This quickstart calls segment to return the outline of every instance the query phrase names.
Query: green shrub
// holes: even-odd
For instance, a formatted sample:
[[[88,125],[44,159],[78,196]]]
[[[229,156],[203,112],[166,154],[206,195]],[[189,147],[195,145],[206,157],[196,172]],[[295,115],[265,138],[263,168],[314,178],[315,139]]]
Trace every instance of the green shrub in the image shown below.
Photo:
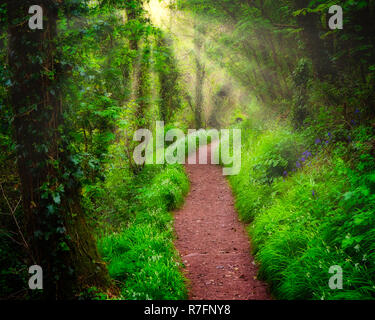
[[[271,131],[260,136],[258,143],[255,147],[255,152],[253,160],[253,175],[252,180],[256,183],[260,184],[271,183],[277,178],[282,176],[284,172],[289,172],[296,167],[296,163],[303,150],[303,146],[299,136],[290,132],[291,131],[285,129],[283,130]]]
[[[243,136],[242,151],[241,170],[238,175],[230,177],[230,181],[236,195],[236,206],[242,221],[250,222],[258,211],[268,206],[270,202],[275,195],[271,186],[273,181],[280,178],[286,172],[290,171],[295,167],[298,157],[302,152],[302,143],[300,137],[286,129],[276,129],[268,131],[259,132],[246,129],[241,131]]]

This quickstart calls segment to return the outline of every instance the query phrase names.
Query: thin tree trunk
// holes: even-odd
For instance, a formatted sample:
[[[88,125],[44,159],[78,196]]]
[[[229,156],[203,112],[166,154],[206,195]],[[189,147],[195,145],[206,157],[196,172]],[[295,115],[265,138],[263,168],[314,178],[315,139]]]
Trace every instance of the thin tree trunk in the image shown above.
[[[203,46],[203,40],[198,30],[198,26],[195,24],[195,37],[194,41],[196,54],[195,58],[196,66],[195,102],[195,124],[197,129],[202,128],[203,124],[202,116],[203,108],[203,89],[205,77],[205,66],[202,61],[202,57],[201,53]]]

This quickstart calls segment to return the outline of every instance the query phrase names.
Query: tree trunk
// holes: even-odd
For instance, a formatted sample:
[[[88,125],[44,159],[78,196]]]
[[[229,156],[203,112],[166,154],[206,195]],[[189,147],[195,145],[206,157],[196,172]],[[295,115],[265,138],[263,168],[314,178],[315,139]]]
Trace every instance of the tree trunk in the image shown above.
[[[134,111],[135,121],[135,129],[127,139],[127,143],[126,141],[129,157],[129,164],[134,174],[138,174],[143,169],[143,165],[140,166],[133,161],[132,154],[136,144],[132,139],[132,135],[136,130],[146,128],[148,127],[146,113],[149,108],[150,100],[150,86],[149,81],[150,61],[151,49],[147,38],[142,41],[143,33],[135,28],[135,31],[132,31],[129,41],[129,48],[133,51],[132,72],[132,86],[131,91],[132,99],[136,101],[136,106]],[[135,23],[144,19],[143,14],[143,0],[130,0],[125,3],[126,13],[127,13],[128,23]]]
[[[202,118],[203,106],[203,89],[205,77],[205,66],[202,60],[201,53],[203,45],[203,41],[198,29],[198,25],[195,25],[195,37],[194,41],[196,54],[195,58],[196,64],[196,73],[195,96],[195,124],[197,129],[202,128],[203,122]]]
[[[40,265],[43,270],[44,296],[50,299],[72,299],[83,290],[92,286],[105,290],[109,288],[111,284],[105,265],[100,259],[93,236],[85,220],[85,216],[80,204],[80,182],[74,177],[78,169],[75,164],[74,156],[70,152],[69,144],[61,134],[63,129],[62,102],[59,82],[62,72],[56,58],[56,41],[59,1],[37,1],[43,9],[44,25],[43,30],[31,30],[28,26],[28,9],[36,1],[24,0],[13,0],[8,2],[9,28],[9,62],[12,84],[9,95],[14,114],[14,132],[17,145],[17,161],[22,190],[24,216],[27,241],[34,261],[29,263]]]
[[[326,49],[323,41],[320,37],[318,25],[318,16],[314,14],[298,15],[297,18],[297,22],[299,26],[303,29],[302,33],[302,37],[306,47],[306,50],[310,55],[315,73],[320,80],[324,80],[335,76],[334,70],[332,67],[328,54],[328,50]],[[295,0],[295,6],[296,10],[302,9],[307,7],[309,3],[309,0]]]

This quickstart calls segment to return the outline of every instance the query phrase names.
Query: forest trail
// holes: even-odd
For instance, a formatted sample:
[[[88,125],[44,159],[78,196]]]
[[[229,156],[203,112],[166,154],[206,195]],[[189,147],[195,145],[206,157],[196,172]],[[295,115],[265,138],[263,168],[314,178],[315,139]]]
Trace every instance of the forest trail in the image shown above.
[[[211,148],[215,148],[216,144],[201,147],[208,153],[208,165],[185,165],[190,180],[191,186],[190,192],[186,199],[185,204],[175,215],[175,228],[177,235],[175,244],[185,265],[185,275],[189,280],[189,300],[243,300],[270,299],[266,285],[262,282],[256,279],[257,269],[253,258],[250,253],[249,241],[243,224],[239,222],[237,213],[234,208],[234,201],[232,193],[227,181],[222,174],[221,166],[211,164]],[[196,157],[195,153],[188,157]]]

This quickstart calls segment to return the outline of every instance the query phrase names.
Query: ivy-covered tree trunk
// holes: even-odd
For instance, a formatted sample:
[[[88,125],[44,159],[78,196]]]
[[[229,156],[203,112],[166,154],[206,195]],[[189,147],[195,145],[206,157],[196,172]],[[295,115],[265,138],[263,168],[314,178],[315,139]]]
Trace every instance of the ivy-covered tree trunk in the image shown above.
[[[134,132],[139,129],[148,128],[146,113],[150,105],[150,77],[149,73],[150,69],[150,57],[151,51],[149,41],[147,38],[147,33],[145,36],[145,30],[139,28],[139,23],[143,23],[145,20],[144,15],[143,0],[132,0],[125,3],[125,7],[127,15],[128,23],[133,26],[133,30],[130,35],[129,42],[129,48],[131,49],[133,56],[132,69],[133,67],[132,78],[132,96],[136,103],[134,112],[135,120]],[[130,140],[132,136],[128,138],[127,146],[130,165],[134,174],[138,174],[143,169],[143,165],[136,164],[133,160],[132,153],[137,144]]]
[[[106,290],[111,286],[105,265],[100,259],[93,236],[85,220],[85,216],[80,204],[81,187],[78,178],[80,174],[76,159],[69,149],[69,142],[64,134],[62,97],[60,87],[62,72],[58,60],[56,47],[57,23],[58,11],[62,1],[37,1],[43,9],[43,30],[31,30],[28,25],[29,17],[28,10],[36,1],[24,0],[12,0],[7,3],[9,16],[9,65],[11,73],[10,103],[14,113],[14,130],[17,153],[18,170],[21,181],[26,239],[33,258],[30,264],[40,265],[43,270],[43,292],[46,298],[59,299],[72,299],[84,289],[93,286]]]
[[[136,27],[137,21],[141,16],[143,12],[143,0],[129,0],[124,2],[124,4],[126,11],[128,22],[136,23],[133,26]],[[138,43],[140,36],[140,34],[137,29],[136,31],[131,34],[129,41],[129,46],[131,50],[138,50]]]

